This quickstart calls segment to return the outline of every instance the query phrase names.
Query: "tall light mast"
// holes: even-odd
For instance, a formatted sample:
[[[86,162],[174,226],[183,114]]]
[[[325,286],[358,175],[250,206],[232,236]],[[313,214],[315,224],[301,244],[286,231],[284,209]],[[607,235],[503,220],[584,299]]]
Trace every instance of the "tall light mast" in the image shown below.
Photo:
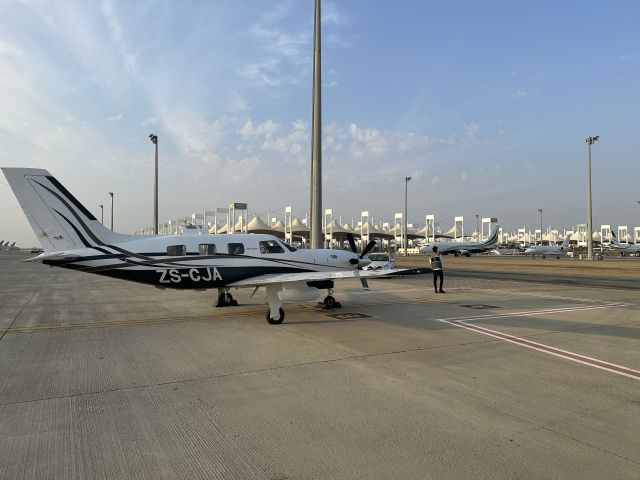
[[[321,19],[320,0],[315,0],[314,27],[313,85],[312,98],[312,121],[311,142],[312,146],[311,159],[311,186],[310,231],[311,249],[317,249],[322,247],[322,229],[321,225],[322,217],[322,171],[321,166],[322,162],[321,123]]]

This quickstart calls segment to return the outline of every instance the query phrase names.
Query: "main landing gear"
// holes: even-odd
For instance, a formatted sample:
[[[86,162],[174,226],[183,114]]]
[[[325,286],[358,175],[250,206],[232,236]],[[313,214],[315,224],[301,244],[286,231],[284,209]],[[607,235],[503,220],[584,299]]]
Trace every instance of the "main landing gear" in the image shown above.
[[[282,307],[284,303],[279,294],[281,287],[274,285],[268,285],[266,288],[266,301],[269,307],[266,312],[265,317],[268,323],[274,325],[282,323],[285,317],[285,313]],[[329,288],[328,290],[328,294],[320,304],[324,309],[342,308],[341,304],[333,296],[333,290]]]
[[[328,289],[328,294],[324,299],[322,303],[323,304],[325,309],[342,308],[342,307],[341,303],[336,300],[333,296],[333,291],[332,289]]]
[[[238,306],[238,301],[234,300],[232,296],[228,290],[219,290],[218,300],[216,306],[217,307],[221,307]]]

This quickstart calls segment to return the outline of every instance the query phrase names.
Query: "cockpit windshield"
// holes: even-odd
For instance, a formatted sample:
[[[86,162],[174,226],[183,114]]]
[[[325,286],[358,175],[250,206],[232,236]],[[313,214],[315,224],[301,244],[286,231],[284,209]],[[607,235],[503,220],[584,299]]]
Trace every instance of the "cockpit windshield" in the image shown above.
[[[290,251],[293,252],[297,251],[297,248],[286,243],[282,241],[279,241],[280,244]]]

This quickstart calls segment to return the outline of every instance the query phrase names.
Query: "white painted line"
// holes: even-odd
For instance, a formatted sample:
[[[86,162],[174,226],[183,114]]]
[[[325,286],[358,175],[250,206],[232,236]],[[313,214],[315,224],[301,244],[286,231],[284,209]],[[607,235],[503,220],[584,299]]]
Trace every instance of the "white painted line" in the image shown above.
[[[439,321],[505,341],[511,343],[559,357],[578,363],[603,370],[637,380],[640,380],[640,371],[595,358],[560,349],[495,330],[468,323],[469,321],[486,319],[492,317],[484,316],[480,316],[473,318],[468,318],[464,320],[458,319],[439,319]],[[623,306],[625,304],[612,304],[607,306],[603,305],[579,309],[581,310],[603,308],[613,308]],[[539,311],[533,311],[529,314],[536,315],[540,314]],[[566,310],[558,310],[559,311],[576,311],[578,310]],[[526,315],[527,312],[521,312],[521,315]]]
[[[549,313],[566,312],[618,307],[627,306],[630,304],[618,303],[617,302],[598,305],[571,305],[547,308],[543,309],[531,310],[507,313],[498,314],[476,315],[438,319],[440,321],[467,321],[487,319],[494,319],[506,317],[543,315]]]
[[[459,287],[470,291],[489,292],[494,293],[513,294],[517,295],[541,298],[575,301],[591,303],[598,303],[599,300],[587,298],[570,297],[566,296],[553,295],[535,292],[527,292],[510,290],[498,289],[487,289],[471,287]]]

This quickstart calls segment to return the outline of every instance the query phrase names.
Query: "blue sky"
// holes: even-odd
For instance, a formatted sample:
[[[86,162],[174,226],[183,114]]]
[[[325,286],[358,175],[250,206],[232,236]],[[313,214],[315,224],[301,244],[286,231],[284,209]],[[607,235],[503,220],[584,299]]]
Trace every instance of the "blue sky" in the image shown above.
[[[402,208],[404,176],[415,177],[410,186],[410,220],[422,225],[426,213],[435,213],[442,228],[452,225],[453,215],[465,215],[473,225],[474,215],[497,216],[506,229],[538,225],[538,208],[544,208],[545,223],[564,228],[586,221],[586,135],[597,134],[602,138],[594,147],[594,223],[640,225],[638,147],[634,144],[640,113],[640,35],[637,30],[638,2],[452,2],[351,0],[323,2],[323,51],[324,207],[343,214],[343,220],[366,209],[387,222]],[[152,132],[160,136],[160,218],[166,220],[239,201],[247,202],[251,211],[264,215],[290,204],[300,217],[308,210],[313,0],[272,1],[218,0],[214,2],[6,1],[0,4],[0,165],[46,167],[97,215],[100,203],[109,204],[108,191],[116,192],[116,229],[128,232],[152,222],[152,146],[146,136]],[[0,179],[0,236],[28,245],[36,241],[4,179]]]

